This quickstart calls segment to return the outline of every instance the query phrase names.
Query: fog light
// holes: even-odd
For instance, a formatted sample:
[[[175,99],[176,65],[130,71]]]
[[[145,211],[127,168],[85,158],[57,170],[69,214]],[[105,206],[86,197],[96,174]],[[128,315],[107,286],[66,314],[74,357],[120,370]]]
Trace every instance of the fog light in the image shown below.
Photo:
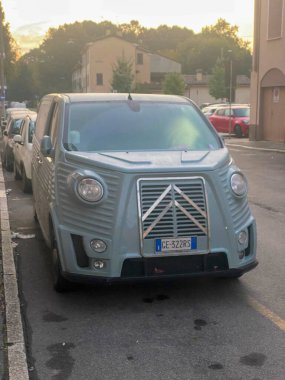
[[[91,240],[90,245],[92,249],[96,252],[100,253],[104,252],[107,248],[107,246],[105,242],[101,240],[96,239],[92,239],[94,240]]]
[[[240,245],[247,245],[248,243],[248,235],[247,231],[244,230],[240,232],[238,236],[238,241]]]
[[[245,256],[245,251],[241,251],[240,253],[239,251],[239,259],[243,259]]]
[[[102,260],[95,260],[93,266],[94,264],[94,268],[97,269],[101,269],[105,268],[105,262]]]

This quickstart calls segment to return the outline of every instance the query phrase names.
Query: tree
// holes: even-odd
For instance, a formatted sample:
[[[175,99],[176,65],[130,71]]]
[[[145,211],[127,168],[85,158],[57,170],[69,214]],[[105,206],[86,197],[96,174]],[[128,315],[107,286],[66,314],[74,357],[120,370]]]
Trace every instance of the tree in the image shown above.
[[[214,97],[216,99],[222,99],[226,97],[225,73],[225,70],[222,59],[218,58],[216,64],[213,69],[212,72],[212,76],[209,82],[209,91],[210,95]]]
[[[1,34],[1,52],[3,52],[3,59],[4,63],[3,67],[4,75],[6,79],[7,86],[9,92],[9,83],[14,73],[14,65],[16,61],[17,55],[17,47],[15,41],[12,37],[11,32],[10,34],[9,24],[5,22],[5,16],[2,4],[0,0],[0,12]]]
[[[251,66],[251,53],[246,43],[237,36],[238,27],[229,25],[225,20],[219,19],[216,25],[211,25],[204,28],[201,33],[196,34],[190,29],[173,26],[161,25],[157,28],[146,28],[140,25],[138,21],[133,20],[128,24],[116,25],[109,21],[105,21],[98,23],[91,21],[76,22],[72,24],[65,24],[57,28],[50,28],[39,48],[34,49],[20,58],[16,65],[17,48],[9,32],[8,25],[4,24],[5,66],[5,72],[8,84],[8,96],[10,87],[16,88],[16,84],[11,86],[12,80],[17,82],[20,69],[16,66],[22,59],[28,67],[28,72],[32,73],[32,82],[34,90],[33,98],[40,97],[46,93],[51,92],[72,91],[72,72],[81,59],[82,49],[88,44],[107,35],[115,35],[119,30],[124,39],[148,49],[153,53],[157,53],[182,63],[182,73],[194,73],[198,69],[202,69],[204,73],[211,73],[217,59],[224,52],[225,58],[228,50],[232,50],[233,62],[233,83],[235,83],[235,74],[249,75]],[[228,83],[228,70],[225,60],[226,83]],[[135,67],[128,71],[133,75]],[[137,90],[142,91],[138,86]],[[184,93],[184,90],[178,91]]]
[[[235,66],[239,74],[250,75],[251,65],[251,53],[247,42],[238,37],[238,26],[231,26],[228,22],[223,19],[219,19],[216,24],[204,27],[201,33],[191,36],[180,43],[177,48],[177,58],[182,64],[182,73],[195,73],[195,69],[201,69],[206,73],[210,73],[215,65],[218,57],[220,57],[224,54],[226,55],[227,51],[231,50],[235,59]]]
[[[11,99],[15,99],[21,102],[27,100],[32,100],[34,96],[34,91],[33,74],[30,67],[22,60],[19,60],[15,66],[15,71],[14,78],[11,82],[10,86],[9,93]]]
[[[126,93],[124,92],[130,92],[132,88],[134,77],[133,70],[133,66],[132,62],[125,59],[125,57],[121,57],[123,58],[119,58],[113,68],[113,75],[112,82],[111,84],[114,91]]]
[[[181,74],[179,73],[173,72],[166,75],[165,81],[163,85],[163,90],[165,94],[182,95],[184,95],[185,91],[185,83],[183,78]]]

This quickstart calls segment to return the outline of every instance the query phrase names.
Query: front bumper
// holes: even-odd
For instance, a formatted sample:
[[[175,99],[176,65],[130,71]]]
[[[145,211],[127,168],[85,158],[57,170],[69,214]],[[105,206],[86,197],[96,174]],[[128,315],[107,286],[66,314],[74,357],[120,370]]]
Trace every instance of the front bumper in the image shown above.
[[[143,258],[126,260],[123,266],[121,277],[106,277],[77,275],[64,272],[62,273],[65,278],[73,282],[88,283],[111,283],[149,281],[168,280],[175,279],[204,277],[208,278],[213,277],[236,278],[253,269],[258,265],[257,259],[238,268],[227,268],[227,259],[226,262],[224,254],[211,254],[201,256],[202,260],[193,260],[192,263],[183,260],[180,264],[173,268],[172,265],[175,261],[168,260],[164,263],[160,260],[156,259],[152,260]],[[189,259],[188,255],[185,259]]]

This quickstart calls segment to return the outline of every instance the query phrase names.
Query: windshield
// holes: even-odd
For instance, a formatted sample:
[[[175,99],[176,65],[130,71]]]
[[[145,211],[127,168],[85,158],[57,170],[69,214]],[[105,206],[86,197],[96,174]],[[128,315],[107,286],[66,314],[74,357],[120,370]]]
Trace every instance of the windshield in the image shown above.
[[[99,151],[117,151],[180,150],[215,150],[221,148],[221,144],[216,134],[191,104],[125,101],[123,102],[88,102],[71,104],[68,121],[64,136],[64,147],[69,150],[101,152]]]
[[[31,120],[29,123],[28,138],[28,142],[31,143],[32,143],[33,136],[35,131],[35,122]]]
[[[19,134],[20,130],[20,126],[21,126],[22,119],[16,119],[18,120],[14,120],[12,126],[11,130],[10,131],[12,132],[9,132],[13,135]]]
[[[234,111],[234,115],[238,117],[249,117],[250,115],[250,109],[248,108],[239,108],[232,110]]]

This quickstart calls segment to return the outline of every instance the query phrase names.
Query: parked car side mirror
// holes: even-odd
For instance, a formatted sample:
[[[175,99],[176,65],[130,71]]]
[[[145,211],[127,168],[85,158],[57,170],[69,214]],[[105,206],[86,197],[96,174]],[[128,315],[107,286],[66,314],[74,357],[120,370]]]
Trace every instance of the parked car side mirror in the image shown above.
[[[54,149],[52,144],[51,137],[46,135],[44,135],[41,141],[40,150],[44,157],[54,157]]]
[[[6,136],[8,136],[8,134],[7,130],[4,130],[3,134]]]
[[[22,138],[22,136],[20,135],[15,135],[13,138],[14,142],[17,143],[22,144],[23,143]]]

